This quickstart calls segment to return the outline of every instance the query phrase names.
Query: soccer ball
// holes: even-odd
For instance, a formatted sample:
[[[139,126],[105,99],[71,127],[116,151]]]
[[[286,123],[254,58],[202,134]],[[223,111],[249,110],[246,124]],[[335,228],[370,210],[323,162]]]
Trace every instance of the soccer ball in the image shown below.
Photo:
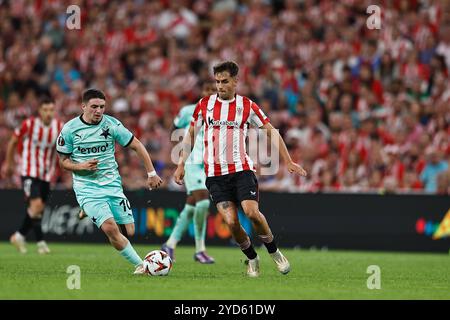
[[[144,268],[149,275],[156,276],[164,276],[168,275],[172,267],[172,261],[168,254],[161,250],[155,250],[148,253],[143,260],[143,264]]]

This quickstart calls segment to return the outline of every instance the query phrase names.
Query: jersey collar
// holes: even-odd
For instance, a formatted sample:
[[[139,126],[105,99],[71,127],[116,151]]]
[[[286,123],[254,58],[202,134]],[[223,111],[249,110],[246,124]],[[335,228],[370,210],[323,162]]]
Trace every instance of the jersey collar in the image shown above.
[[[236,98],[236,94],[232,99],[228,100],[224,100],[220,98],[218,94],[217,95],[217,100],[221,102],[229,103],[233,102]]]
[[[87,123],[82,117],[83,114],[81,114],[79,118],[83,123],[90,126],[94,126],[99,124],[103,121],[104,117],[103,115],[101,119],[98,123]]]

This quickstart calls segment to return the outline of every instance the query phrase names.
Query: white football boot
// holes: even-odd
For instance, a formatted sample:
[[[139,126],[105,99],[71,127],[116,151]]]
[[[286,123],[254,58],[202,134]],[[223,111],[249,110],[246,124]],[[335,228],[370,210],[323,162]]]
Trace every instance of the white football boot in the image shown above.
[[[274,253],[270,254],[270,255],[275,263],[280,273],[285,274],[289,273],[290,269],[290,265],[288,260],[286,258],[280,251],[278,248],[277,251]]]
[[[250,277],[258,277],[259,275],[259,258],[258,255],[255,259],[251,259],[247,260],[247,275]]]
[[[140,275],[145,274],[147,273],[143,265],[144,264],[139,264],[138,266],[137,264],[135,271],[132,273],[135,275]]]
[[[19,252],[23,254],[27,253],[26,243],[25,241],[25,237],[21,234],[19,232],[15,232],[12,236],[11,234],[10,240],[11,244],[12,244],[16,247]]]
[[[47,244],[44,240],[37,242],[38,252],[38,253],[42,255],[51,253],[50,252],[50,250]]]

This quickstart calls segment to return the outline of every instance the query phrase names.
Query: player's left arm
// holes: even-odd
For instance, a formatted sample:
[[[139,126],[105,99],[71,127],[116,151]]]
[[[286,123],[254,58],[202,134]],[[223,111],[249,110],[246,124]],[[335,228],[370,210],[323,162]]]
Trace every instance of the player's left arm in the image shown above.
[[[285,143],[278,130],[277,131],[269,121],[260,128],[264,128],[269,140],[275,139],[275,142],[279,142],[277,144],[280,154],[287,166],[289,173],[296,173],[303,176],[307,176],[307,173],[301,166],[294,162],[292,160],[289,153]]]
[[[4,163],[2,167],[2,176],[10,178],[14,171],[14,152],[18,143],[19,140],[18,140],[17,136],[13,135],[12,136],[9,141],[7,147],[6,158]]]
[[[158,188],[162,184],[162,180],[157,174],[152,163],[151,158],[144,145],[140,142],[141,141],[134,136],[131,142],[128,147],[135,151],[141,160],[142,160],[147,171],[148,177],[147,184],[150,190]]]

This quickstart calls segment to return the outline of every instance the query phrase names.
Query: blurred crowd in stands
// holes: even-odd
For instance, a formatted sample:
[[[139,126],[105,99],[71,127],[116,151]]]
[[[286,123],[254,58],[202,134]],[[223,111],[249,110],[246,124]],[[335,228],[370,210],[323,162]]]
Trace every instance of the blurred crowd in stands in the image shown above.
[[[202,82],[212,78],[212,66],[222,60],[235,60],[240,66],[238,93],[249,97],[263,109],[282,134],[293,158],[309,172],[308,178],[290,175],[282,165],[274,176],[260,176],[260,189],[284,192],[365,192],[450,194],[450,1],[426,0],[339,0],[247,0],[150,1],[138,0],[110,1],[103,0],[37,1],[0,1],[0,146],[0,163],[4,162],[7,142],[13,131],[27,117],[36,113],[39,96],[46,94],[55,99],[58,118],[67,121],[81,113],[81,91],[92,86],[107,93],[107,112],[120,120],[145,144],[167,189],[180,190],[171,177],[176,165],[171,160],[173,120],[181,106],[199,101]],[[132,151],[118,147],[117,158],[125,189],[139,189],[145,185],[146,175],[138,159]],[[74,4],[81,8],[81,29],[69,30],[66,25],[67,7]],[[366,22],[371,15],[365,11],[370,4],[378,4],[381,11],[381,29],[369,29]],[[55,182],[58,189],[71,188],[71,174],[62,172]],[[1,179],[0,188],[20,187],[19,176],[11,180]]]

